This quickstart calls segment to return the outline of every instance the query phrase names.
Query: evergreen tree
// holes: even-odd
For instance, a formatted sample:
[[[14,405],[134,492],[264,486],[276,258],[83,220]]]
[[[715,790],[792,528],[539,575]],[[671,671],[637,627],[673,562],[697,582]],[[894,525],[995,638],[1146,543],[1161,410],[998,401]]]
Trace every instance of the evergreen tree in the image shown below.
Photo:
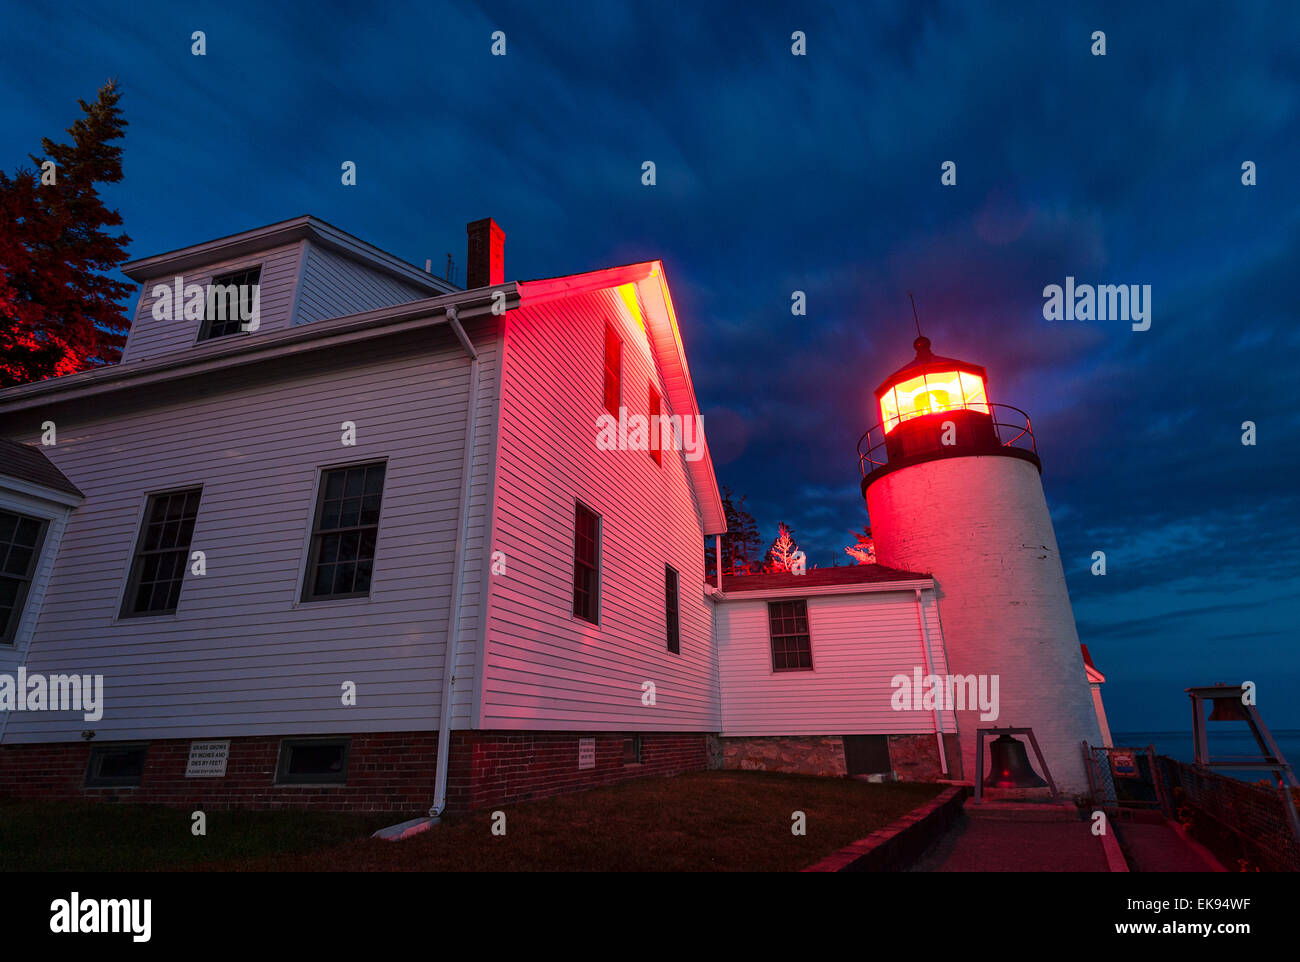
[[[101,87],[93,104],[78,100],[84,116],[68,129],[72,144],[41,139],[45,157],[28,155],[37,169],[18,168],[12,178],[0,170],[0,388],[64,374],[119,360],[129,321],[119,303],[132,288],[103,274],[126,261],[125,247],[131,241],[125,234],[111,235],[105,229],[122,225],[120,213],[105,206],[95,185],[122,181],[121,148],[111,142],[122,137],[127,122],[121,117],[115,80]]]
[[[722,501],[728,530],[722,537],[722,550],[723,572],[730,575],[751,573],[754,568],[754,560],[760,543],[758,530],[754,518],[745,508],[746,496],[736,497],[730,488],[724,485],[722,489]],[[706,575],[711,580],[716,579],[716,554],[713,537],[705,538]]]

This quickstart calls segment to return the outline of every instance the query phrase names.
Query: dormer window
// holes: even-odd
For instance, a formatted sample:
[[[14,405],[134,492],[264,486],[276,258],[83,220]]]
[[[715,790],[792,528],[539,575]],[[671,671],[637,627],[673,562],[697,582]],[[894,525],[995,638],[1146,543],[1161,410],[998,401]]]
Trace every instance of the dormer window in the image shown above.
[[[259,286],[261,265],[214,276],[207,290],[204,320],[199,339],[203,341],[228,335],[257,329],[259,322]]]

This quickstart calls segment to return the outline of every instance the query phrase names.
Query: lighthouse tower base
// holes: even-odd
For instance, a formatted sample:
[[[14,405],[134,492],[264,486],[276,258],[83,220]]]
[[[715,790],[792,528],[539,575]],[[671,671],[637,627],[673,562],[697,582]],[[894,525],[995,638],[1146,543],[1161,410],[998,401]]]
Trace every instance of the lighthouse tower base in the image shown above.
[[[904,570],[932,573],[935,580],[949,673],[955,675],[997,676],[997,719],[983,718],[978,710],[955,712],[965,779],[982,778],[988,773],[988,758],[978,767],[975,758],[977,728],[1032,727],[1057,786],[1066,796],[1088,791],[1081,742],[1102,743],[1053,527],[1036,464],[1021,457],[990,455],[939,458],[885,472],[868,483],[866,494],[878,562]]]

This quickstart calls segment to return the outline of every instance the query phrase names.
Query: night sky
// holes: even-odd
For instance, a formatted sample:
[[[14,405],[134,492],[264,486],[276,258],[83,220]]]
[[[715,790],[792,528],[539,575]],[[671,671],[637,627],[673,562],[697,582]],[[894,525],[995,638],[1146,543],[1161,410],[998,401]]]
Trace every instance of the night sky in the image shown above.
[[[417,265],[464,261],[466,221],[492,215],[505,229],[507,279],[548,277],[660,257],[666,267],[719,480],[746,495],[766,539],[786,520],[815,564],[845,563],[849,531],[866,523],[855,444],[875,415],[873,388],[912,355],[911,289],[936,352],[986,365],[992,398],[1031,413],[1081,637],[1110,681],[1104,690],[1113,730],[1188,728],[1186,685],[1255,680],[1264,719],[1274,728],[1300,727],[1300,540],[1297,501],[1300,208],[1300,7],[1287,3],[1075,5],[906,2],[883,4],[641,4],[299,4],[76,4],[5,10],[0,39],[0,164],[10,171],[80,116],[75,102],[115,75],[124,89],[126,180],[108,190],[138,258],[310,212]],[[1080,283],[1152,285],[1152,327],[1137,333],[1124,321],[1044,321],[1042,288],[1070,276]],[[340,164],[357,162],[358,186],[341,186]],[[190,55],[192,31],[206,31],[207,56]],[[506,31],[507,56],[490,55],[492,31]],[[791,316],[794,290],[808,293],[807,317]],[[940,185],[940,164],[957,163],[957,186]],[[1095,550],[1107,552],[1107,576],[1089,574]],[[807,34],[807,56],[791,56],[793,31]],[[1258,186],[1242,186],[1242,162],[1256,163]],[[1106,56],[1091,55],[1093,30],[1106,31]],[[657,186],[641,185],[643,161],[657,164]],[[1241,444],[1244,420],[1257,423],[1258,444]]]

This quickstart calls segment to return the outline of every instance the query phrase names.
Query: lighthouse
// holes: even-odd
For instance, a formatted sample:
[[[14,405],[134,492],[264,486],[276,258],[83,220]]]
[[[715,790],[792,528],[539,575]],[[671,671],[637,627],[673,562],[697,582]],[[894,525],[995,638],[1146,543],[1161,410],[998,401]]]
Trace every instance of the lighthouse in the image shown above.
[[[1102,744],[1057,543],[1041,481],[1042,465],[1028,416],[1017,408],[989,402],[987,370],[977,364],[933,354],[928,337],[917,336],[915,359],[889,376],[875,392],[880,422],[859,441],[862,481],[878,563],[894,568],[933,574],[950,672],[956,675],[998,676],[999,710],[997,720],[982,720],[977,709],[953,711],[960,741],[964,779],[986,778],[988,755],[976,771],[977,728],[1032,728],[1056,785],[1067,795],[1088,790],[1081,743]]]

